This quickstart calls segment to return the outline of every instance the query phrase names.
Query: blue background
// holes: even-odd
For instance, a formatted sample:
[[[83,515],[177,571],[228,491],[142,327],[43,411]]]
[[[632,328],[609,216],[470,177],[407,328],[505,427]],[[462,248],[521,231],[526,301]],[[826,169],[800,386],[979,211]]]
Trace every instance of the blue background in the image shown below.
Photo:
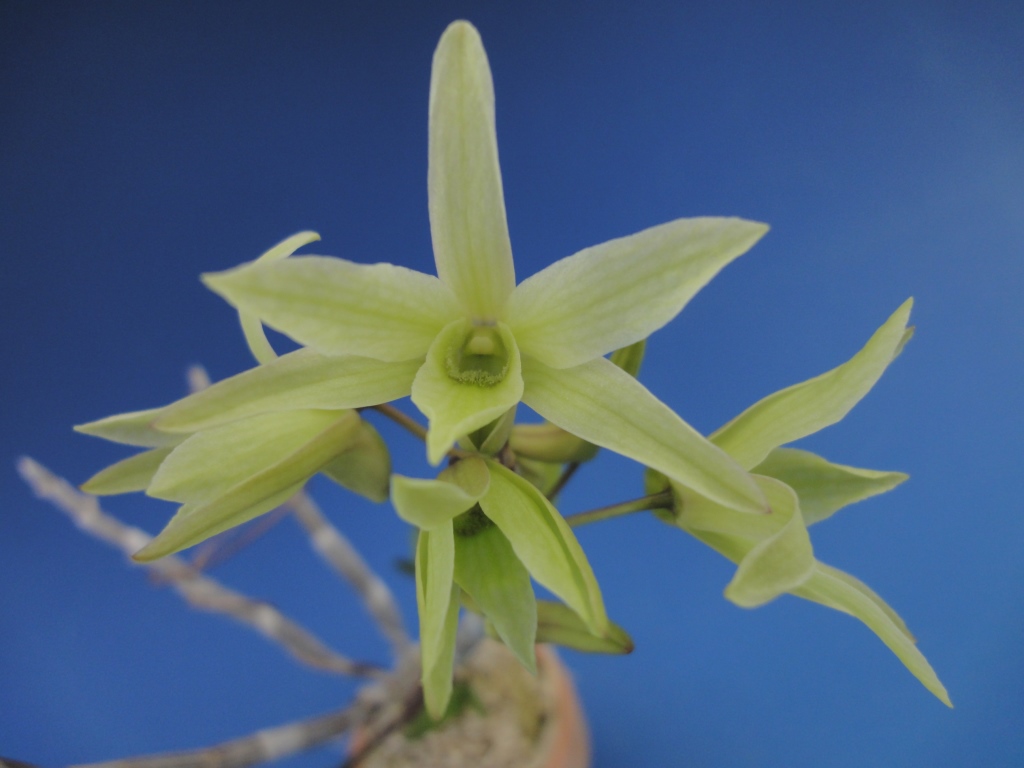
[[[322,232],[318,252],[433,271],[426,206],[426,107],[431,53],[447,22],[466,16],[482,30],[496,82],[498,132],[511,232],[520,279],[583,247],[681,216],[738,215],[771,223],[773,231],[651,339],[643,381],[696,427],[709,432],[761,396],[845,361],[907,296],[915,296],[916,339],[849,419],[803,443],[837,462],[910,472],[911,481],[812,530],[818,556],[865,579],[902,613],[957,704],[951,712],[925,691],[870,631],[846,616],[788,597],[755,611],[738,610],[720,595],[733,567],[688,537],[643,515],[580,531],[613,617],[631,631],[638,648],[628,659],[569,655],[593,726],[598,766],[1012,766],[1024,764],[1024,520],[1020,504],[1024,203],[1024,6],[1017,2],[707,3],[370,3],[264,2],[62,3],[1,1],[0,6],[0,353],[0,754],[50,765],[205,745],[342,705],[353,685],[296,666],[273,646],[228,621],[192,611],[28,493],[12,470],[16,456],[28,453],[77,483],[126,452],[70,431],[71,424],[179,398],[186,366],[200,361],[219,379],[251,365],[231,310],[198,283],[198,273],[233,267],[301,228]],[[277,603],[352,656],[385,661],[386,651],[353,598],[311,554],[296,525],[288,521],[215,573],[226,582]],[[406,530],[387,507],[368,505],[318,483],[315,489],[332,516],[397,589],[410,624],[415,619],[411,585],[393,566],[407,551]],[[639,469],[604,455],[581,473],[563,508],[569,513],[639,494]],[[155,532],[172,507],[135,494],[106,505],[120,516]],[[422,447],[387,425],[399,471],[425,474]],[[286,765],[332,766],[339,753],[327,749]]]

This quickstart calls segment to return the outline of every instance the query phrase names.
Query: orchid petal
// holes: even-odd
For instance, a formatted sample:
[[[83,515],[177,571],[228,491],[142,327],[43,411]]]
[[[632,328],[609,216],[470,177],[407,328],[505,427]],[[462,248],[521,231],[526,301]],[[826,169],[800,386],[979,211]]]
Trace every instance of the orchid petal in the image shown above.
[[[322,473],[343,487],[378,503],[388,499],[391,470],[390,454],[385,442],[374,427],[361,419],[358,433],[353,439],[349,448],[321,469]]]
[[[488,489],[490,478],[487,466],[482,459],[470,457],[455,464],[443,471],[436,480],[411,478],[396,474],[391,477],[391,499],[399,517],[423,530],[430,530],[450,524],[451,520],[476,505]]]
[[[417,539],[416,562],[417,602],[420,625],[422,680],[427,707],[432,717],[439,718],[444,712],[451,692],[455,634],[459,604],[459,589],[453,582],[454,564],[454,539],[451,522],[429,531],[421,530]]]
[[[325,354],[363,356],[391,362],[422,358],[437,332],[460,313],[455,299],[437,278],[402,267],[384,263],[367,265],[321,256],[301,256],[276,262],[248,264],[225,272],[203,275],[204,283],[238,309],[258,315],[264,323],[286,334],[300,343]]]
[[[631,376],[602,357],[571,369],[555,369],[524,356],[523,371],[525,386],[523,402],[549,421],[583,439],[626,456],[655,469],[711,499],[744,512],[762,513],[767,508],[763,496],[753,479],[722,451],[711,444]]]
[[[263,414],[192,435],[174,450],[161,465],[147,492],[152,497],[182,502],[202,503],[220,495],[237,484],[254,477],[290,458],[326,433],[335,438],[330,448],[333,452],[310,471],[310,475],[347,447],[358,431],[359,417],[354,411],[301,410],[279,413]],[[211,472],[210,467],[217,467],[219,471]]]
[[[134,446],[152,448],[176,445],[184,439],[183,435],[171,434],[158,430],[153,426],[153,422],[164,413],[165,409],[157,408],[114,415],[84,424],[75,426],[74,430],[81,433],[99,437],[110,441]]]
[[[277,358],[278,356],[267,338],[259,316],[247,311],[239,311],[239,321],[251,352],[256,360],[261,363],[267,363]],[[318,233],[310,231],[305,231],[296,234],[284,240],[265,252],[254,261],[259,262],[268,262],[280,260],[293,254],[297,249],[310,243],[321,239]]]
[[[491,478],[488,493],[479,501],[484,513],[508,539],[516,555],[535,579],[560,598],[578,613],[592,633],[602,635],[607,631],[608,621],[597,581],[583,551],[568,525],[546,498],[528,481],[495,462],[488,462]]]
[[[412,386],[412,401],[430,419],[427,443],[428,461],[436,466],[458,438],[484,426],[501,416],[519,402],[523,391],[520,356],[513,337],[506,327],[500,324],[495,327],[507,354],[507,365],[502,374],[488,381],[456,381],[449,373],[450,358],[461,348],[467,333],[471,333],[473,326],[463,319],[450,324],[437,336],[428,353],[426,361],[417,373]]]
[[[743,607],[754,608],[802,585],[812,575],[815,560],[810,540],[800,510],[796,494],[783,483],[766,478],[761,481],[771,504],[772,515],[784,519],[785,523],[776,534],[756,544],[739,563],[736,573],[724,592],[726,598]]]
[[[160,465],[173,449],[173,446],[148,450],[120,461],[99,472],[82,484],[81,490],[92,495],[113,495],[146,490]]]
[[[133,557],[138,561],[146,562],[171,554],[252,519],[278,506],[296,493],[309,478],[347,447],[347,443],[358,433],[358,416],[353,412],[336,413],[299,411],[286,414],[269,414],[195,435],[184,442],[161,464],[147,493],[153,496],[181,501],[185,504],[158,536]],[[224,464],[224,471],[213,475],[207,471],[213,463]],[[223,462],[223,455],[233,456],[230,465]]]
[[[895,613],[874,593],[842,572],[823,564],[819,563],[810,579],[793,594],[825,605],[858,618],[873,631],[923,685],[946,705],[952,707],[948,693],[931,666],[918,649],[900,621],[894,620]]]
[[[818,431],[841,420],[871,389],[905,342],[906,326],[913,300],[909,298],[849,361],[819,376],[776,392],[756,403],[715,432],[710,439],[746,469],[751,469],[764,460],[772,449]]]
[[[768,229],[767,225],[735,218],[682,218],[586,249],[553,264],[522,282],[509,299],[505,319],[513,331],[524,353],[556,368],[570,368],[645,338],[675,317],[690,299],[728,263],[747,251]]]
[[[898,472],[888,472],[857,468],[833,463],[811,452],[789,448],[775,448],[753,471],[758,474],[774,477],[792,487],[799,497],[801,511],[806,524],[810,525],[826,519],[840,509],[851,504],[890,490],[908,479],[908,475]]]
[[[467,535],[456,535],[454,579],[492,624],[501,639],[531,673],[537,672],[534,650],[537,625],[537,608],[529,573],[515,553],[507,538],[496,525],[488,525]]]
[[[208,429],[261,413],[308,409],[339,409],[365,407],[401,398],[409,394],[419,361],[385,362],[366,357],[348,356],[323,356],[311,350],[301,349],[217,383],[156,412],[158,428],[174,432],[191,432]]]
[[[590,633],[577,614],[567,606],[561,603],[539,599],[536,603],[537,609],[537,642],[558,644],[581,652],[611,654],[630,654],[634,649],[634,644],[628,633],[622,627],[610,621],[605,636],[596,636]]]
[[[455,21],[444,32],[433,57],[429,105],[428,191],[431,232],[438,275],[459,299],[474,320],[497,320],[516,282],[506,218],[496,140],[493,85],[487,58],[477,30],[466,21]]]

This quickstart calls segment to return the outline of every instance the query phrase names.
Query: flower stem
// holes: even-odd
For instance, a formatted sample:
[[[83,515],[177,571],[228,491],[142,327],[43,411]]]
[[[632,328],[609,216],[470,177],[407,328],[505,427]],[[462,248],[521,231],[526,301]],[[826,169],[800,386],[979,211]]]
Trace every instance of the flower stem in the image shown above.
[[[412,418],[408,416],[390,404],[384,403],[372,407],[372,409],[389,418],[422,440],[426,441],[427,430]]]
[[[672,508],[672,496],[670,492],[663,492],[632,500],[571,515],[565,517],[565,521],[572,527],[588,524],[647,510]]]
[[[550,491],[548,492],[547,497],[552,502],[564,488],[572,478],[581,465],[579,461],[567,464],[564,470]]]

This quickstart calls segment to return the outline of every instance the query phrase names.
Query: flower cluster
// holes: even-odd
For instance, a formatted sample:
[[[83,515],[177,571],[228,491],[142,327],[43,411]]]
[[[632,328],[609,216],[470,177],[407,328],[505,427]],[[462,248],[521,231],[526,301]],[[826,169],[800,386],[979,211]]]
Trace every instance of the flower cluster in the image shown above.
[[[897,616],[864,584],[815,560],[806,528],[848,504],[890,489],[906,476],[840,466],[784,445],[839,420],[869,390],[906,341],[910,301],[899,309],[852,360],[829,373],[769,396],[705,439],[636,379],[644,339],[674,318],[697,291],[768,231],[766,225],[735,218],[683,218],[585,249],[516,284],[498,160],[491,73],[478,32],[464,21],[447,28],[434,55],[429,102],[429,214],[437,277],[389,264],[361,264],[330,257],[292,254],[319,236],[302,232],[235,270],[204,276],[204,283],[237,308],[247,340],[260,365],[165,407],[116,416],[79,427],[80,431],[150,449],[97,474],[84,488],[96,493],[145,492],[182,505],[162,533],[135,557],[143,561],[171,554],[273,509],[319,472],[376,501],[389,497],[399,515],[417,528],[416,580],[425,702],[431,715],[441,716],[450,697],[455,636],[461,606],[482,614],[496,635],[532,670],[539,631],[533,580],[564,601],[559,609],[539,604],[563,632],[607,651],[626,648],[629,638],[608,619],[595,576],[570,527],[552,503],[561,464],[583,462],[605,447],[647,467],[648,490],[672,499],[660,516],[739,564],[725,595],[739,605],[755,607],[787,591],[857,616],[879,635],[931,691],[948,703],[944,690]],[[431,466],[449,460],[434,480],[392,475],[386,445],[357,411],[408,396],[427,419],[426,452]],[[294,339],[302,348],[277,358],[262,332],[264,323]],[[543,425],[515,425],[516,406],[522,401],[546,420]]]

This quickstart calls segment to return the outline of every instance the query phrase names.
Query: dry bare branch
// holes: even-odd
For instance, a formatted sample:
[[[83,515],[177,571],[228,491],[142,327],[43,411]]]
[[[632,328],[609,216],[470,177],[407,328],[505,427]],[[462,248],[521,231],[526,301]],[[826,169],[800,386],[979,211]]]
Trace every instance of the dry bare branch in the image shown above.
[[[268,603],[252,599],[200,574],[180,558],[169,556],[143,566],[169,584],[190,604],[200,609],[226,615],[251,628],[283,647],[292,656],[314,668],[339,674],[372,677],[379,677],[383,672],[376,666],[353,661],[331,650],[312,634]],[[68,483],[28,457],[22,457],[18,462],[18,471],[37,496],[50,502],[70,517],[80,529],[121,550],[128,558],[148,543],[152,537],[138,528],[126,525],[102,511],[96,498],[79,492]]]
[[[332,525],[311,497],[304,491],[300,491],[286,503],[309,536],[313,549],[351,584],[365,605],[382,634],[389,640],[395,657],[399,658],[409,649],[411,642],[395,600],[388,586],[366,563],[352,545],[336,527]]]

